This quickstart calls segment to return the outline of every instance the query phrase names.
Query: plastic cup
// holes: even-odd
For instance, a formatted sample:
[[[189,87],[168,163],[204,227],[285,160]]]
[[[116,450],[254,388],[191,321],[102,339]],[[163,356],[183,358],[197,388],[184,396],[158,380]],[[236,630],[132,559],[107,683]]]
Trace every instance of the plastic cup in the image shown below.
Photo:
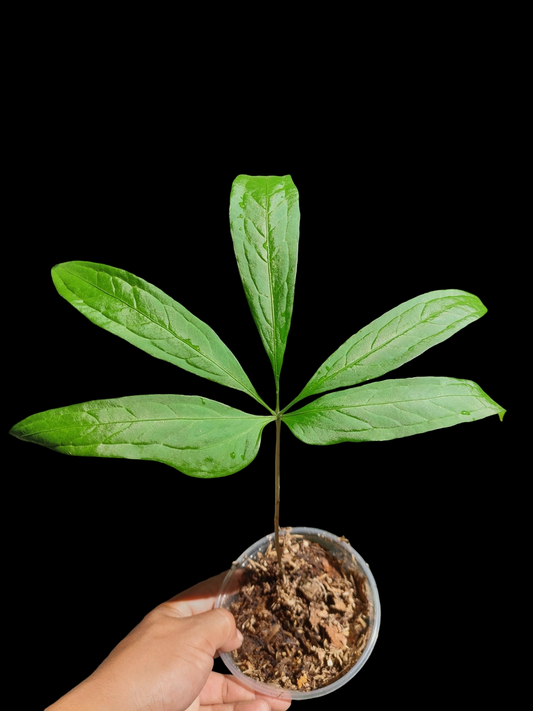
[[[286,689],[252,679],[243,673],[236,664],[230,653],[221,653],[220,656],[228,669],[242,685],[258,693],[286,700],[299,700],[315,698],[329,694],[346,684],[358,673],[368,659],[374,647],[378,634],[380,623],[380,602],[375,580],[367,564],[349,543],[330,533],[319,529],[304,527],[289,528],[291,535],[300,535],[311,541],[316,542],[328,550],[347,567],[366,577],[368,583],[367,588],[370,606],[369,620],[370,632],[366,645],[361,656],[345,674],[326,686],[317,689],[304,691]],[[229,608],[238,595],[238,580],[249,559],[255,559],[259,552],[265,553],[270,542],[274,545],[274,533],[271,533],[245,550],[228,572],[223,582],[215,607]]]

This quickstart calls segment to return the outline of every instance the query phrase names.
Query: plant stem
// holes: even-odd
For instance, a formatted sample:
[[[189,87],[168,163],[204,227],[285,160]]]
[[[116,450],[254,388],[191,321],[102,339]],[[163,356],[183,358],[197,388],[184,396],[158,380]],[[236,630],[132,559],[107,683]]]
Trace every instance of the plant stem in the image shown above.
[[[275,545],[280,571],[281,573],[282,568],[281,551],[279,541],[279,517],[280,495],[280,444],[281,422],[281,418],[279,413],[276,414],[276,433],[275,456],[275,517],[274,521],[275,537]]]

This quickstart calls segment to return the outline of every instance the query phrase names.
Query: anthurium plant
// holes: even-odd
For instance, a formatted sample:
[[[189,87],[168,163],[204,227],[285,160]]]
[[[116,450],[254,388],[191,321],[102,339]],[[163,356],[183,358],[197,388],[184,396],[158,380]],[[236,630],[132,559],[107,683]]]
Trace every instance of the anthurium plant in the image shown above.
[[[127,458],[160,461],[190,476],[211,478],[231,475],[249,465],[257,455],[264,426],[274,422],[276,429],[276,495],[275,526],[279,526],[279,458],[282,421],[301,441],[317,445],[394,439],[480,419],[497,413],[501,419],[506,412],[473,381],[444,377],[420,377],[374,381],[444,340],[485,314],[486,308],[475,295],[456,289],[433,291],[408,300],[369,324],[339,346],[314,373],[298,396],[282,407],[280,399],[280,377],[292,316],[298,253],[300,217],[298,191],[290,177],[240,175],[234,180],[230,198],[230,226],[237,263],[251,312],[273,369],[276,401],[270,405],[259,395],[234,354],[208,325],[152,284],[121,269],[97,263],[74,261],[56,265],[51,272],[57,291],[89,320],[150,354],[212,381],[244,392],[263,406],[266,414],[258,416],[200,396],[144,395],[91,401],[37,413],[16,424],[10,433],[22,440],[37,443],[68,455]]]

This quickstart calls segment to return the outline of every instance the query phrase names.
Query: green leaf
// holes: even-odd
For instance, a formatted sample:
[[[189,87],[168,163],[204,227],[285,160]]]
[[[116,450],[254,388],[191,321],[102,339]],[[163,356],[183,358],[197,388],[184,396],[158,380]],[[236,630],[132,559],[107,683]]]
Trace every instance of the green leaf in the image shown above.
[[[123,270],[108,266],[89,262],[75,261],[56,265],[51,272],[58,293],[95,324],[117,335],[153,356],[172,363],[188,371],[226,386],[245,392],[267,407],[261,399],[234,355],[211,328],[159,289],[145,281]]]
[[[93,401],[51,410],[30,416],[13,427],[10,433],[23,440],[40,444],[62,453],[79,456],[122,458],[158,461],[169,465],[190,476],[208,478],[226,476],[241,470],[253,461],[259,449],[261,433],[266,424],[274,419],[270,416],[255,416],[214,401],[196,396],[164,395],[145,395]]]
[[[298,396],[286,409],[305,397],[338,388],[352,386],[378,377],[409,361],[433,346],[445,340],[486,313],[487,309],[476,296],[460,290],[441,290],[427,293],[412,299],[387,312],[352,336],[325,361]]]
[[[256,176],[240,175],[234,180],[230,198],[230,225],[238,267],[252,314],[273,368],[277,390],[292,315],[297,261],[300,217],[298,191],[290,176]]]
[[[503,419],[504,410],[487,395],[472,381],[441,377],[420,377],[408,379],[388,380],[340,391],[323,396],[294,412],[283,416],[284,421],[298,438],[307,443],[325,445],[348,441],[355,442],[388,440],[425,432],[498,414]]]

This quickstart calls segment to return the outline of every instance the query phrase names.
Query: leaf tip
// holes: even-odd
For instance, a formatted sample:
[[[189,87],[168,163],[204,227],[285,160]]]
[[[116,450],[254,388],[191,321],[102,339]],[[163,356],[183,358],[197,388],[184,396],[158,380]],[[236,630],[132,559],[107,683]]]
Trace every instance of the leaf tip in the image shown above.
[[[13,427],[10,428],[8,434],[17,438],[21,438],[20,430],[19,427],[20,423],[16,423]]]
[[[51,272],[51,276],[55,287],[59,291],[62,284],[63,284],[63,280],[62,276],[63,268],[65,263],[58,263],[52,267]]]
[[[62,263],[58,263],[53,266],[51,270],[51,274],[52,278],[55,282],[57,278],[59,278],[61,273],[63,272],[65,268],[68,264],[68,262],[64,262]]]
[[[481,318],[483,316],[487,313],[487,308],[480,298],[474,294],[464,291],[466,292],[462,292],[469,297],[473,308],[475,311],[477,318]]]

